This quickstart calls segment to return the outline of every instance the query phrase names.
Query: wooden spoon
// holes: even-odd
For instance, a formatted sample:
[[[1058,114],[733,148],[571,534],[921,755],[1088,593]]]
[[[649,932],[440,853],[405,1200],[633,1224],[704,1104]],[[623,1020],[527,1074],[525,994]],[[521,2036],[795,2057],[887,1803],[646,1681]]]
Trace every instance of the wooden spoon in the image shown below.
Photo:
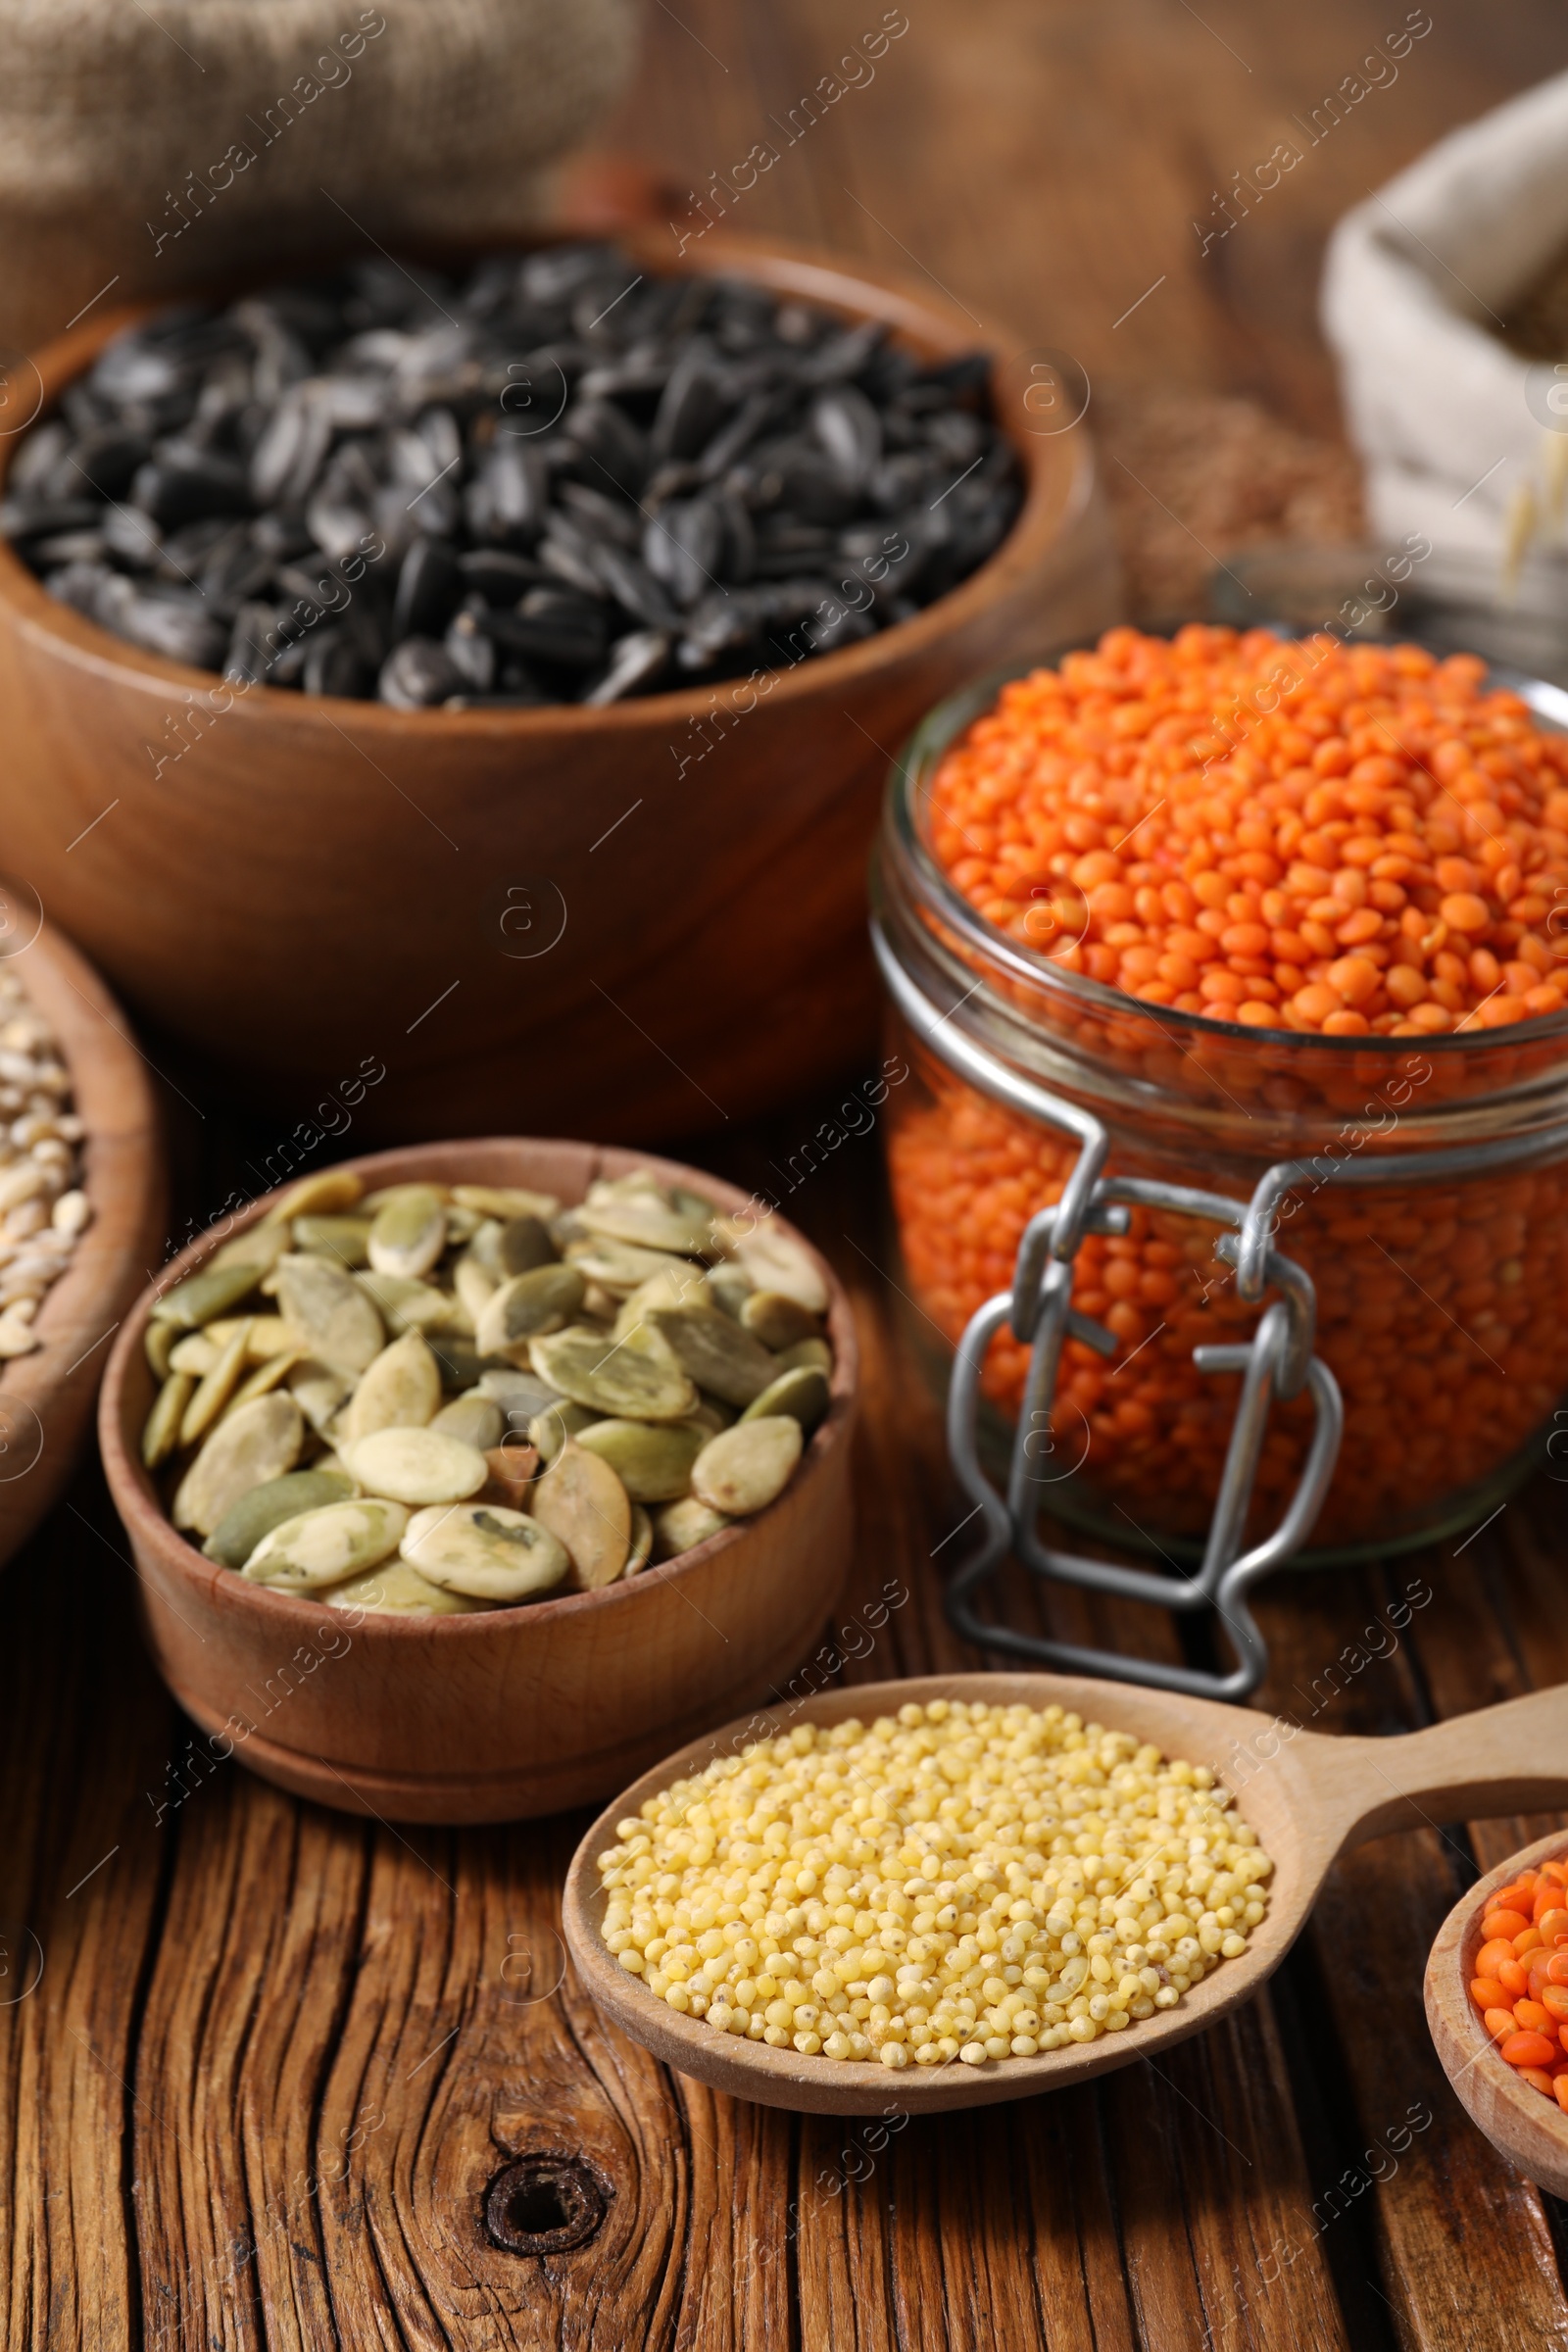
[[[573,1960],[595,2004],[632,2038],[669,2066],[727,2092],[766,2105],[838,2115],[939,2111],[1026,2097],[1151,2056],[1215,2022],[1251,1996],[1279,1964],[1302,1927],[1329,1867],[1345,1848],[1398,1829],[1545,1807],[1568,1798],[1568,1687],[1546,1690],[1398,1738],[1336,1738],[1307,1733],[1252,1710],[1121,1684],[1049,1675],[997,1673],[924,1678],[832,1690],[739,1720],[692,1744],[635,1783],[599,1817],[574,1854],[564,1894],[564,1927]],[[740,2039],[674,2011],[622,1969],[601,1940],[605,1902],[596,1857],[616,1844],[615,1826],[649,1798],[716,1758],[804,1725],[873,1719],[941,1697],[1043,1709],[1054,1702],[1094,1723],[1154,1742],[1166,1756],[1207,1766],[1229,1788],[1274,1863],[1265,1921],[1250,1935],[1246,1955],[1219,1965],[1174,2008],[1085,2044],[971,2069],[962,2063],[894,2072],[874,2063],[838,2062]]]
[[[1426,2014],[1438,2056],[1461,2103],[1480,2130],[1520,2173],[1559,2197],[1568,2196],[1568,2118],[1555,2102],[1522,2080],[1496,2052],[1468,1991],[1482,1940],[1481,1926],[1492,1897],[1522,1870],[1568,1854],[1568,1832],[1559,1831],[1522,1850],[1472,1887],[1451,1910],[1432,1946],[1424,1982]],[[1554,1725],[1561,1747],[1568,1749],[1561,1716]]]

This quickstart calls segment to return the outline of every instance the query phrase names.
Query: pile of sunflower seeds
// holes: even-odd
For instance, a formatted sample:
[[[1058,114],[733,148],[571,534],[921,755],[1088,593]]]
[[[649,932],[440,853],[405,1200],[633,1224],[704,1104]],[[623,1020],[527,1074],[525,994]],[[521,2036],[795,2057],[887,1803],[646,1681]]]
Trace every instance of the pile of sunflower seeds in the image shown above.
[[[72,1107],[71,1080],[48,1026],[32,1006],[16,973],[0,966],[0,1360],[24,1356],[42,1344],[32,1326],[41,1299],[67,1266],[78,1239],[91,1220],[91,1204],[79,1182],[79,1148],[85,1129]]]
[[[143,1462],[160,1477],[172,1523],[221,1564],[281,1591],[321,1591],[329,1604],[410,1614],[458,1613],[606,1586],[688,1549],[776,1499],[829,1404],[832,1355],[822,1330],[828,1296],[813,1261],[790,1237],[725,1219],[700,1195],[661,1186],[647,1170],[594,1184],[579,1206],[509,1187],[409,1184],[366,1196],[352,1171],[310,1177],[155,1303],[145,1345],[161,1386],[143,1434]]]
[[[376,258],[322,281],[281,286],[218,311],[183,306],[118,337],[18,449],[0,525],[51,592],[133,644],[230,678],[417,708],[590,703],[718,680],[837,649],[905,619],[973,572],[1009,530],[1022,496],[1014,455],[990,418],[985,354],[925,368],[875,322],[855,323],[741,280],[650,277],[610,245],[579,243],[482,261],[465,283]]]

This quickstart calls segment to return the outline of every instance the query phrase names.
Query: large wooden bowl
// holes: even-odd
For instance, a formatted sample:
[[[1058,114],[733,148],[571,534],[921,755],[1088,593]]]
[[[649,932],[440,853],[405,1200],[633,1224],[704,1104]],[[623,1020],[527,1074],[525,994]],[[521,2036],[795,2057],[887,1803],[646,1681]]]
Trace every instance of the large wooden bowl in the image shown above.
[[[10,1557],[57,1499],[79,1452],[114,1331],[162,1251],[166,1213],[164,1158],[156,1107],[145,1065],[119,1006],[89,964],[38,908],[35,897],[24,885],[0,884],[17,976],[53,1033],[72,1077],[75,1109],[85,1124],[82,1182],[94,1213],[59,1280],[44,1296],[33,1324],[43,1344],[30,1354],[0,1363],[0,1562]]]
[[[857,1350],[851,1306],[828,1267],[816,1259],[830,1292],[829,1334],[835,1357],[830,1409],[778,1500],[679,1557],[599,1592],[474,1615],[412,1618],[368,1614],[353,1628],[326,1603],[258,1587],[206,1559],[169,1524],[140,1461],[139,1439],[155,1391],[143,1341],[155,1290],[147,1290],[124,1322],[110,1361],[100,1408],[100,1436],[109,1484],[134,1551],[142,1618],[159,1671],[220,1758],[229,1754],[287,1789],[350,1811],[408,1821],[472,1823],[538,1816],[606,1795],[680,1740],[767,1693],[805,1654],[836,1600],[850,1560],[852,1531],[849,1446],[857,1399]],[[737,1212],[746,1197],[702,1172],[641,1154],[568,1142],[493,1139],[406,1149],[349,1162],[373,1186],[420,1179],[528,1186],[578,1201],[594,1179],[647,1166]],[[187,1249],[164,1273],[159,1291],[189,1274],[223,1239],[265,1213],[270,1195]]]
[[[931,704],[977,673],[1090,634],[1116,616],[1114,561],[1085,428],[1046,434],[1023,409],[1018,368],[1004,369],[999,406],[1027,474],[1027,502],[1005,545],[971,578],[908,622],[857,646],[747,684],[655,696],[603,710],[416,711],[258,687],[214,718],[211,676],[138,651],[65,608],[0,543],[0,839],[136,1008],[244,1074],[253,1091],[297,1116],[372,1055],[389,1068],[360,1115],[373,1139],[527,1127],[641,1139],[742,1116],[846,1067],[875,1037],[877,998],[864,932],[863,872],[888,760]],[[677,259],[663,225],[623,236],[639,268],[735,273],[889,327],[932,359],[1004,339],[954,306],[834,260],[710,232]],[[44,410],[134,312],[94,318],[41,353],[26,395]],[[0,482],[16,447],[0,438]]]
[[[1568,2196],[1568,2118],[1557,2104],[1522,2080],[1496,2051],[1468,1991],[1482,1940],[1481,1926],[1492,1898],[1524,1869],[1562,1859],[1568,1848],[1568,1833],[1559,1830],[1520,1851],[1470,1887],[1449,1914],[1433,1944],[1424,1978],[1425,2010],[1435,2048],[1458,2099],[1476,2126],[1522,2175],[1560,2198]]]

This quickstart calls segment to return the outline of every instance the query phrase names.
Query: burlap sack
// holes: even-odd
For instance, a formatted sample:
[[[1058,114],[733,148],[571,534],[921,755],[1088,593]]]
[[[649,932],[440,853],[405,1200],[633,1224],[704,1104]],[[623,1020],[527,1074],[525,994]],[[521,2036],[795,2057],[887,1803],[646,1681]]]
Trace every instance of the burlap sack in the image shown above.
[[[548,167],[581,137],[621,88],[633,59],[634,0],[0,0],[0,339],[29,349],[59,330],[114,277],[107,303],[214,283],[240,269],[409,243],[502,238],[541,217]]]
[[[1322,299],[1324,329],[1338,356],[1347,416],[1364,464],[1370,526],[1380,548],[1397,548],[1410,533],[1424,535],[1439,551],[1497,559],[1525,517],[1560,507],[1568,417],[1563,379],[1551,366],[1527,362],[1501,340],[1496,328],[1518,299],[1568,242],[1568,74],[1559,74],[1450,134],[1340,222],[1329,245]]]

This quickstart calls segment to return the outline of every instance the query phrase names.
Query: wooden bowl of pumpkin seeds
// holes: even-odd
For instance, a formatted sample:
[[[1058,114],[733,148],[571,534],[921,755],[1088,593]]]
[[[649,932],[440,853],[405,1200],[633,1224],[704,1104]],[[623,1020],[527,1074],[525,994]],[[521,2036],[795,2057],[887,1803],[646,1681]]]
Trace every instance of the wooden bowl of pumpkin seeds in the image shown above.
[[[105,1378],[100,1432],[111,1488],[134,1550],[143,1618],[160,1671],[212,1748],[298,1793],[364,1814],[453,1824],[532,1816],[603,1796],[680,1741],[767,1692],[809,1646],[837,1596],[851,1552],[849,1445],[858,1371],[852,1313],[831,1270],[793,1228],[727,1185],[673,1162],[571,1142],[490,1139],[389,1152],[323,1171],[255,1202],[177,1257],[125,1320]]]

